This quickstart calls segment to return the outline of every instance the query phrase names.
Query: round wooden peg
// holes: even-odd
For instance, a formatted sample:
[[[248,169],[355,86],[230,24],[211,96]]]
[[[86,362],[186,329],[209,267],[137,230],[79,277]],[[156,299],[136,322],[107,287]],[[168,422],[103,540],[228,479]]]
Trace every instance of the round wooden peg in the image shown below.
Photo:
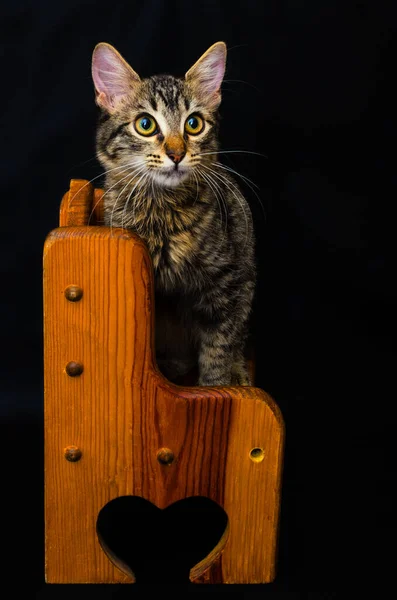
[[[170,466],[174,460],[174,453],[168,448],[161,448],[157,453],[157,459],[161,464]]]
[[[65,369],[67,374],[71,377],[75,377],[81,375],[83,372],[84,368],[82,364],[74,361],[70,361],[66,366]]]
[[[83,295],[83,289],[76,285],[69,285],[65,290],[64,294],[65,294],[66,299],[71,302],[75,302],[80,301]]]
[[[80,449],[76,446],[71,445],[73,446],[69,446],[64,449],[64,458],[70,462],[76,462],[80,460],[82,456],[82,453]]]

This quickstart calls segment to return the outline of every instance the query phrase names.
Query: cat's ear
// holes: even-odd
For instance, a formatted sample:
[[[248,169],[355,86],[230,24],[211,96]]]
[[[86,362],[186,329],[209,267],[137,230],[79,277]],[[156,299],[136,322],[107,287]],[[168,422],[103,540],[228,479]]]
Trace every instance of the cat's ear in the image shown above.
[[[99,106],[111,113],[115,112],[120,103],[125,96],[132,94],[141,81],[136,72],[132,69],[115,48],[106,43],[100,43],[94,48],[92,59],[92,75],[96,92],[96,101]]]
[[[188,71],[185,76],[186,81],[192,88],[195,93],[201,99],[215,109],[221,103],[221,94],[220,89],[225,71],[227,50],[225,42],[217,42],[208,49],[200,58]]]

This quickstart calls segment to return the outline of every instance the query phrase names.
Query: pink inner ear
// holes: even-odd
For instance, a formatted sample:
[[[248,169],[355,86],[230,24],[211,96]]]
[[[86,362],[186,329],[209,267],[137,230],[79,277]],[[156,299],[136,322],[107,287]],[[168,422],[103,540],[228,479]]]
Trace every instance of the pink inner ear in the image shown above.
[[[103,104],[114,107],[118,99],[127,94],[130,88],[130,82],[131,78],[127,68],[118,55],[105,45],[95,49],[92,64],[92,74],[95,87]]]
[[[225,56],[223,52],[215,51],[208,56],[208,65],[205,69],[203,85],[204,85],[209,93],[214,93],[220,90],[225,71]]]
[[[205,56],[197,63],[192,68],[187,75],[188,79],[197,86],[203,94],[211,96],[219,92],[225,71],[225,65],[226,55],[223,47],[216,47]]]

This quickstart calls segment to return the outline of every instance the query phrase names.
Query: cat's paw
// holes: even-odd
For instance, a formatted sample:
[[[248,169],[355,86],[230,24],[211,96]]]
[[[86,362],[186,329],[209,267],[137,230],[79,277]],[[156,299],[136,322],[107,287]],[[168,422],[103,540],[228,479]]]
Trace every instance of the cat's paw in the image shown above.
[[[231,385],[242,386],[250,386],[251,384],[250,378],[248,373],[246,367],[238,363],[234,363],[232,367],[231,380]]]

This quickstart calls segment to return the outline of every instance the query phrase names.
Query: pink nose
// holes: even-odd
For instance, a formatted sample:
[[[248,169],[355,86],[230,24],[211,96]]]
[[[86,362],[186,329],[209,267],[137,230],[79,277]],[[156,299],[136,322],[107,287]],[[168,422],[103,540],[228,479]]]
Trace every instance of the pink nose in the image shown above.
[[[167,151],[167,154],[172,161],[176,164],[180,163],[184,157],[186,153],[184,152],[179,152]]]

